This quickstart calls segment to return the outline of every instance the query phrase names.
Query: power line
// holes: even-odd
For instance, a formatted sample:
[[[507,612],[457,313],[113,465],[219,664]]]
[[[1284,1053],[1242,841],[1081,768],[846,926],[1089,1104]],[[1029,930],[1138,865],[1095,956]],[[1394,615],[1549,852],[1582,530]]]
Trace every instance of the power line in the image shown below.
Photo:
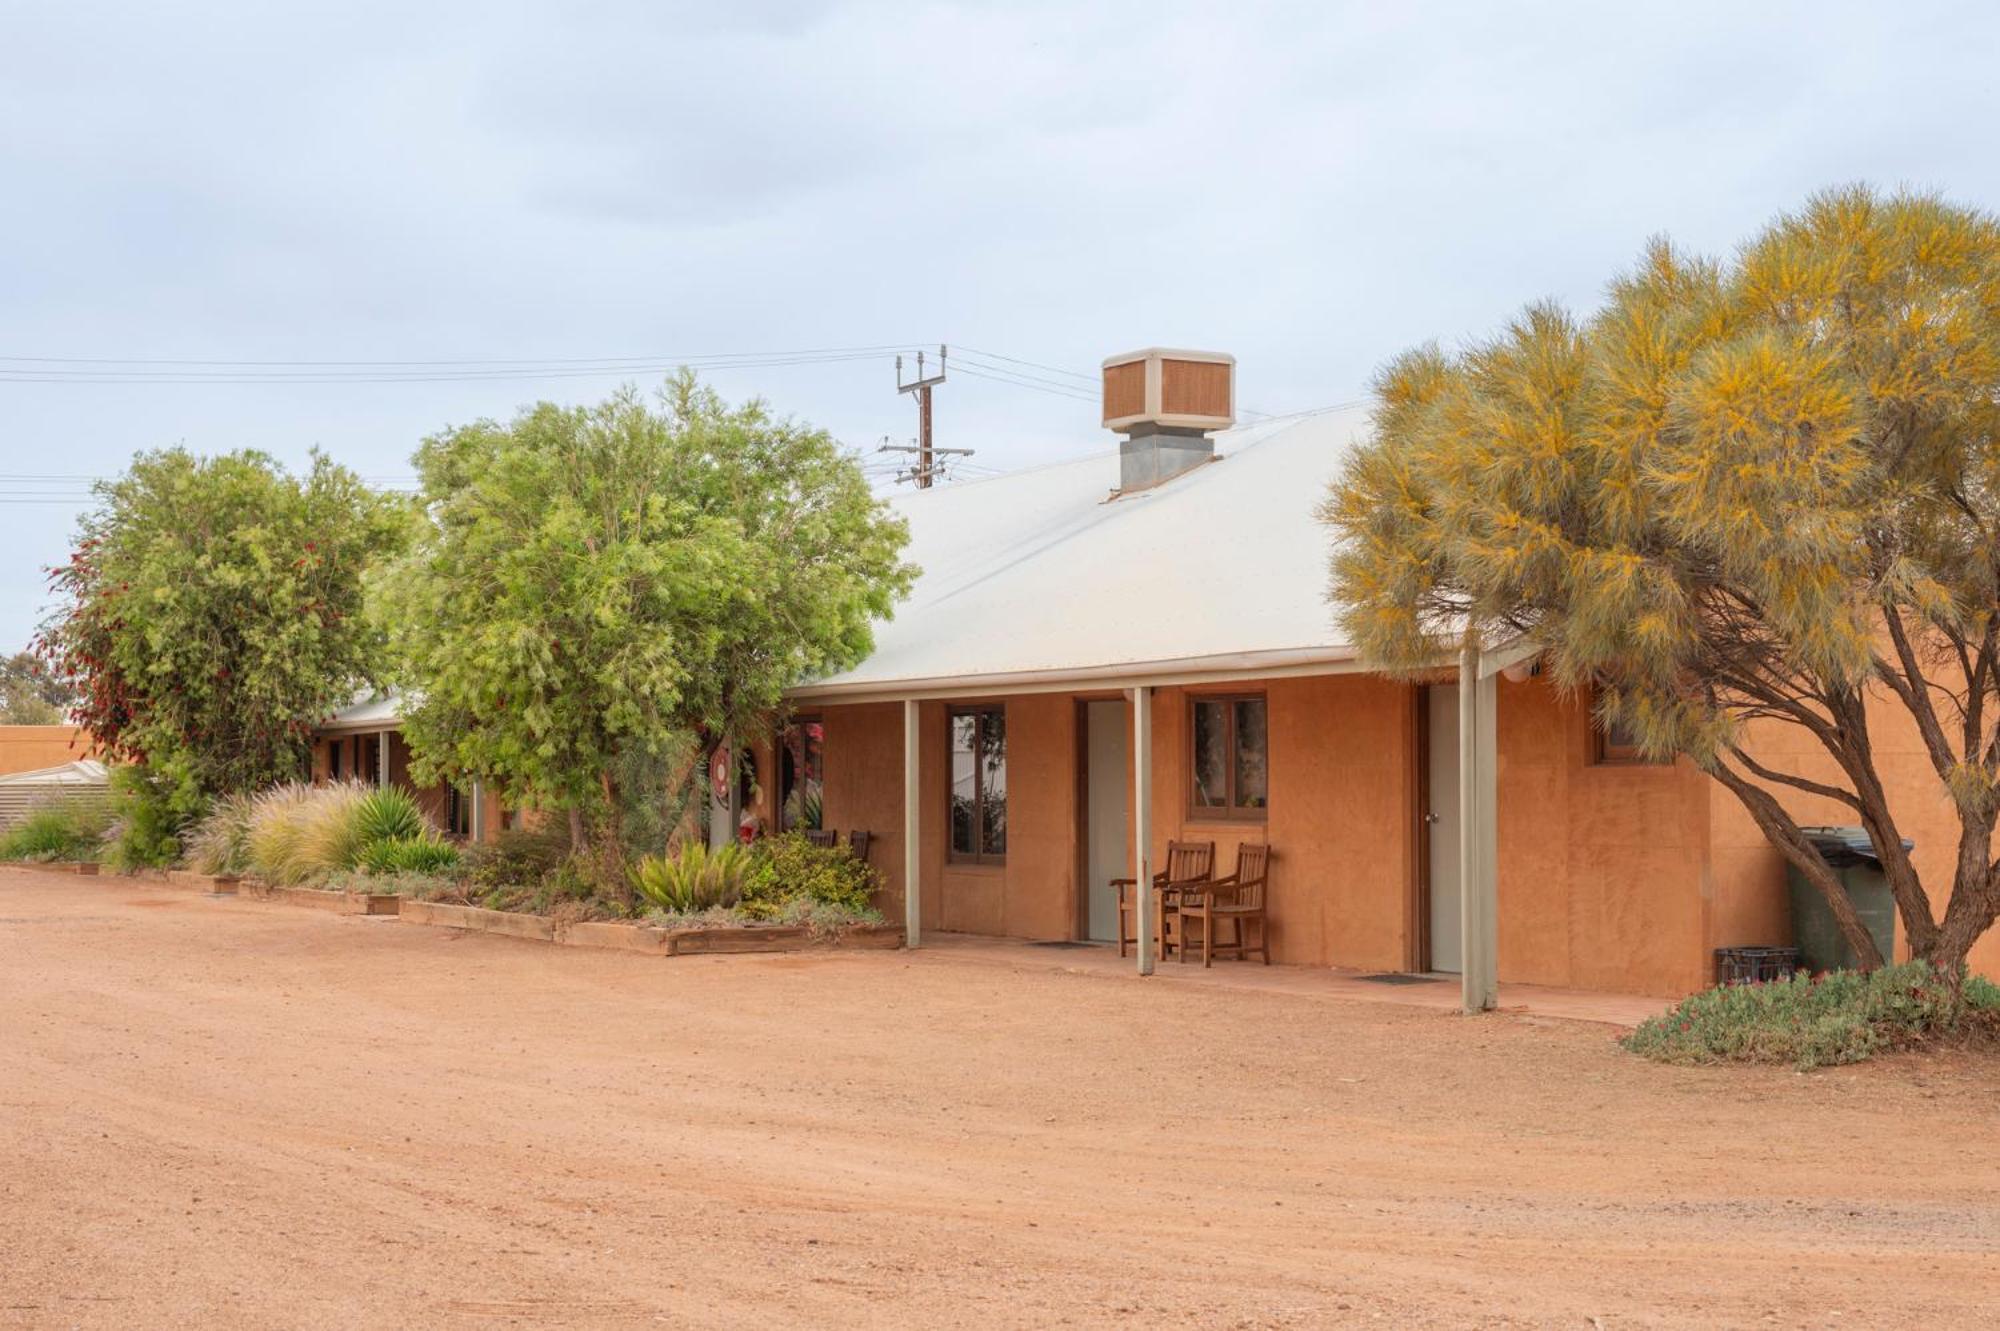
[[[1099,375],[1084,373],[1064,368],[971,347],[961,344],[960,348],[961,352],[969,352],[979,356],[1052,372],[1080,380],[1086,384],[1096,387],[1099,381]]]
[[[372,371],[316,370],[285,371],[129,370],[14,368],[0,364],[0,383],[115,385],[381,384],[451,382],[500,382],[667,374],[681,368],[714,371],[808,365],[827,365],[887,359],[891,353],[871,351],[839,354],[776,356],[757,359],[699,360],[690,358],[597,365],[586,368],[552,368],[545,364],[503,369],[388,370]]]
[[[894,353],[905,347],[903,343],[772,351],[632,356],[479,358],[443,359],[330,360],[223,360],[136,358],[17,356],[0,354],[0,362],[26,362],[64,364],[256,367],[355,367],[519,365],[598,365],[619,362],[651,363],[737,359],[760,359],[775,356],[848,355],[858,353]]]
[[[1001,374],[960,364],[960,371],[983,379],[1080,401],[1098,401],[1095,395],[1046,385],[1037,382],[1005,377]]]

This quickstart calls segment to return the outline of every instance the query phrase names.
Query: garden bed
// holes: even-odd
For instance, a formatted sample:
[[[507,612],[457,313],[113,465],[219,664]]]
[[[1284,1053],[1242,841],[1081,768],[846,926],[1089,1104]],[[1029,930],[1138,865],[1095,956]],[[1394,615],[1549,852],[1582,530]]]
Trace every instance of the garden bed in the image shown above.
[[[575,946],[627,951],[666,956],[792,952],[813,949],[892,949],[903,945],[903,927],[889,924],[859,924],[831,933],[819,933],[800,925],[756,925],[697,927],[667,927],[639,922],[605,921],[560,922],[547,916],[433,902],[403,900],[401,912],[402,921]]]
[[[257,899],[322,910],[340,914],[393,916],[402,913],[405,903],[396,895],[265,884],[254,879],[242,879],[240,885],[242,894]],[[208,876],[189,874],[175,874],[191,878]]]

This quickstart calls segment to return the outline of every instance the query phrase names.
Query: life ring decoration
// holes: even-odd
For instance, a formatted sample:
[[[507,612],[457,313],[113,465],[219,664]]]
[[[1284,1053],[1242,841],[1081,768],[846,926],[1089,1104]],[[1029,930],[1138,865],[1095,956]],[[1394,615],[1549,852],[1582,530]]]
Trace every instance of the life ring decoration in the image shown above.
[[[729,804],[731,767],[727,745],[719,745],[712,751],[709,768],[712,796],[717,805],[727,809]]]

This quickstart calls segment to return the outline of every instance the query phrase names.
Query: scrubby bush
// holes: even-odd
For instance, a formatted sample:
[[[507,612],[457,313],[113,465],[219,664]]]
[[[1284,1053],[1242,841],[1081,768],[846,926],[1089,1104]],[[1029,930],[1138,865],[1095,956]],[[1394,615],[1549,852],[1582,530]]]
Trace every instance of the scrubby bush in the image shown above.
[[[401,836],[371,841],[362,848],[357,867],[369,874],[410,874],[439,875],[457,866],[460,858],[457,848],[447,841],[421,833],[415,835]]]
[[[549,825],[540,827],[519,827],[500,831],[494,840],[469,848],[462,860],[468,880],[476,886],[490,890],[532,887],[541,883],[570,858],[571,845],[567,829],[553,820]]]
[[[696,913],[715,907],[733,907],[742,899],[747,878],[753,871],[753,855],[734,843],[711,852],[705,843],[694,841],[683,845],[675,855],[646,857],[629,870],[632,886],[651,907],[674,914]]]
[[[871,895],[880,889],[881,881],[876,871],[846,848],[814,846],[802,833],[794,832],[760,840],[743,891],[743,910],[754,917],[771,918],[787,901],[805,899],[859,913],[869,911]]]
[[[2000,1012],[2000,989],[1979,977],[1968,978],[1959,992],[1926,962],[1919,960],[1866,972],[1838,971],[1815,976],[1802,972],[1780,980],[1720,987],[1690,996],[1666,1013],[1645,1022],[1622,1041],[1627,1049],[1662,1062],[1700,1064],[1725,1062],[1790,1063],[1801,1069],[1860,1061],[1881,1050],[1958,1030],[1967,1020],[1990,1021]]]
[[[84,796],[60,797],[31,809],[23,820],[0,838],[0,860],[54,862],[87,861],[99,858],[111,823],[111,813],[103,799]]]

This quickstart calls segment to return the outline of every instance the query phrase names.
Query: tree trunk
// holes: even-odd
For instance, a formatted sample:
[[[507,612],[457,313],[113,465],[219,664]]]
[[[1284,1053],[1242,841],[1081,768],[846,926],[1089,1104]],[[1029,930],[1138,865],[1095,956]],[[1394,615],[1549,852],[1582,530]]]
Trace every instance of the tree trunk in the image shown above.
[[[584,821],[581,810],[572,804],[567,811],[571,848],[573,853],[581,853],[587,850],[589,845]]]
[[[1775,848],[1820,891],[1863,971],[1878,969],[1885,961],[1832,868],[1768,791],[1754,784],[1719,759],[1709,771],[1737,797]]]

